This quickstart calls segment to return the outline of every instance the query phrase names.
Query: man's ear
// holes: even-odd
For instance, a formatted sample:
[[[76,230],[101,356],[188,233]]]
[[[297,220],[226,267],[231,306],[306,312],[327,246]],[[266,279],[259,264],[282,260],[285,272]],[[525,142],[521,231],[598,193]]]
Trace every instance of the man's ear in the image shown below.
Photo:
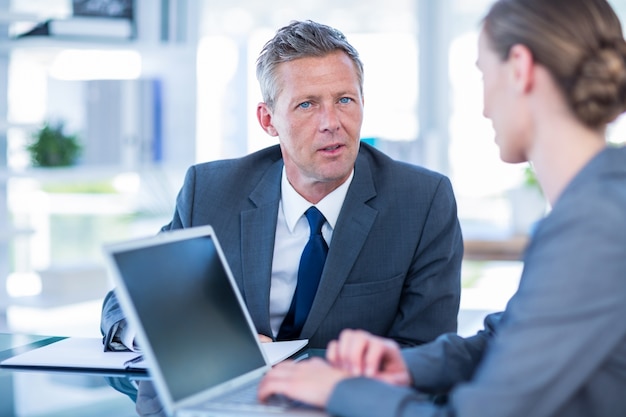
[[[519,92],[527,93],[533,86],[534,82],[534,59],[531,51],[525,45],[517,44],[511,47],[508,58],[511,68],[511,74],[514,84]]]
[[[257,118],[262,129],[271,136],[275,137],[278,136],[278,133],[274,127],[272,121],[272,113],[267,104],[262,102],[257,105]]]

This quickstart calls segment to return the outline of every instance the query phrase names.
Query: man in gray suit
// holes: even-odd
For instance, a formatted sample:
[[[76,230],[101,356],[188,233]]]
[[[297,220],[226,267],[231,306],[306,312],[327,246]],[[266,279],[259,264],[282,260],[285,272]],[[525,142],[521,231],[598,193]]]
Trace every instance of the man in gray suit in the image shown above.
[[[258,59],[257,72],[264,100],[256,109],[260,126],[271,136],[279,138],[279,144],[238,159],[217,161],[191,166],[178,197],[173,219],[162,231],[210,224],[214,227],[255,325],[263,341],[280,339],[281,327],[289,313],[298,282],[299,259],[309,235],[309,226],[303,213],[311,206],[317,207],[325,219],[322,232],[328,251],[317,291],[303,326],[287,337],[308,338],[311,347],[324,347],[345,328],[358,327],[393,339],[405,346],[423,344],[443,333],[456,331],[460,292],[460,269],[463,251],[462,238],[451,184],[445,176],[413,165],[395,161],[360,140],[363,111],[363,67],[357,52],[338,30],[310,21],[292,23],[278,31],[275,37],[266,44]],[[104,301],[101,327],[106,347],[116,348],[131,343],[125,339],[125,320],[112,291]]]

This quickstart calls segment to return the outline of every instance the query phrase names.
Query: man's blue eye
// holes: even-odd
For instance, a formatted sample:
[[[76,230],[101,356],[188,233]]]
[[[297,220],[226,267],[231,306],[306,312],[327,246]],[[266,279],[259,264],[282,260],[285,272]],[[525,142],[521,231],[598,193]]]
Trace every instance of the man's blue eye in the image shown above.
[[[310,102],[304,102],[299,105],[299,106],[304,109],[310,108],[311,104]]]
[[[339,103],[346,104],[352,101],[353,100],[347,97],[342,97],[339,101],[341,102]]]

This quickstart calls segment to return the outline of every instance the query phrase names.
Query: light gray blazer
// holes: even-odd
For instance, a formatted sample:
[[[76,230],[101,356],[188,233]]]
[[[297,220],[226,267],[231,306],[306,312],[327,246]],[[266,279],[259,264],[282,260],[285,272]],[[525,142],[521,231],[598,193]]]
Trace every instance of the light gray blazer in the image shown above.
[[[504,313],[487,317],[484,331],[468,339],[446,334],[429,344],[406,350],[404,356],[412,373],[414,389],[392,387],[367,379],[352,379],[339,384],[330,401],[329,408],[332,413],[341,416],[407,416],[546,417],[550,416],[591,417],[626,417],[626,148],[608,148],[594,158],[570,183],[547,217],[539,224],[525,255],[525,265],[518,290],[508,304]],[[449,393],[449,403],[440,406],[424,400],[424,393]]]
[[[434,339],[442,333],[456,331],[460,292],[460,270],[463,251],[462,238],[456,210],[456,203],[449,180],[443,175],[412,165],[395,161],[369,145],[362,143],[355,166],[355,173],[336,224],[319,288],[301,336],[310,339],[310,347],[323,348],[345,328],[364,328],[374,333],[392,338],[404,345],[417,345]],[[238,159],[217,161],[191,166],[178,197],[173,220],[161,230],[211,224],[215,230],[258,332],[270,336],[269,299],[274,241],[280,197],[280,181],[283,163],[279,146],[274,146]],[[107,342],[113,324],[124,318],[113,292],[104,301],[101,328]]]

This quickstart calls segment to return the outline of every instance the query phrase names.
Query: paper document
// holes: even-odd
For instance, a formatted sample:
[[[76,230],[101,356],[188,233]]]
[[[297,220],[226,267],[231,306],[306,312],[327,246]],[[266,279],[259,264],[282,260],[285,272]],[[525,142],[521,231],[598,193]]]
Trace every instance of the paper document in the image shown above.
[[[0,362],[0,366],[9,367],[26,367],[72,369],[105,370],[129,371],[146,370],[147,365],[138,352],[103,352],[102,338],[90,338],[70,337],[56,342],[15,356]],[[270,362],[275,364],[289,357],[306,346],[309,340],[295,340],[267,343],[261,344]]]

